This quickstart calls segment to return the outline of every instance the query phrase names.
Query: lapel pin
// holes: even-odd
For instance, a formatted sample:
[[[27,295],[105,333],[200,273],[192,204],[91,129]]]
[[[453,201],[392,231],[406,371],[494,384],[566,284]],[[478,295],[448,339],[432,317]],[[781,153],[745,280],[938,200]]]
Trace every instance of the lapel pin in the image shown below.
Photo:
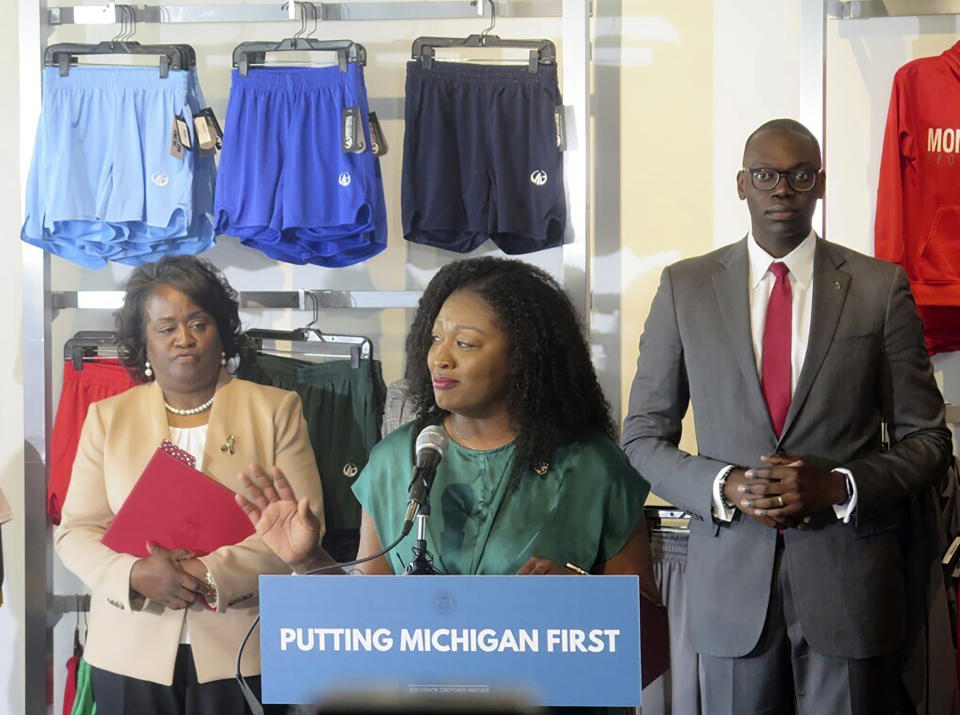
[[[841,289],[841,285],[839,281],[834,281],[833,286],[835,290],[839,290]]]
[[[225,444],[221,445],[220,450],[222,452],[229,452],[232,456],[235,452],[235,447],[236,437],[232,434],[227,436]]]

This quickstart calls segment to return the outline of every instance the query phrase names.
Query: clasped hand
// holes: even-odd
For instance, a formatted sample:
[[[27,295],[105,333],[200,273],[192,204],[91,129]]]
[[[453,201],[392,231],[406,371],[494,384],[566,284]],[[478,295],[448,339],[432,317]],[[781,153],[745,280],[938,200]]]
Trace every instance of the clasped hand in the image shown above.
[[[135,562],[130,573],[130,585],[133,590],[143,596],[168,608],[175,610],[185,609],[195,602],[198,596],[205,597],[213,594],[205,583],[206,567],[188,551],[181,549],[171,551],[149,542],[147,546],[150,555]]]
[[[802,528],[809,523],[813,514],[846,499],[846,487],[844,474],[827,471],[806,463],[800,458],[784,454],[773,454],[760,457],[767,466],[747,469],[734,468],[728,476],[724,492],[727,499],[745,514],[771,528]]]

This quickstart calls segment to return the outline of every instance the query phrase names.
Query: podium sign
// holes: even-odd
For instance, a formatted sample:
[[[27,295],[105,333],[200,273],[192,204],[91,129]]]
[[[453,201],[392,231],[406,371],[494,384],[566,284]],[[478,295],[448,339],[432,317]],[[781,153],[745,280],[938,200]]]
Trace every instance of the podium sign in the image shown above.
[[[641,706],[641,692],[638,578],[631,576],[309,576],[260,576],[262,688],[264,703],[310,704],[327,695],[391,687],[405,693],[444,694],[524,693],[538,704],[548,706]]]

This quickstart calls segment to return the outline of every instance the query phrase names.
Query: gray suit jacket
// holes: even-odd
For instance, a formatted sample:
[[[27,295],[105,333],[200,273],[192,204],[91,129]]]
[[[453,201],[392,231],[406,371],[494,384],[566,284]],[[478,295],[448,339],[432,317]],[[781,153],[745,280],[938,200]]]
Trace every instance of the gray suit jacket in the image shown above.
[[[893,652],[903,641],[905,617],[904,552],[900,535],[905,504],[911,495],[932,484],[952,453],[951,436],[944,423],[944,407],[924,345],[923,332],[904,272],[899,267],[817,239],[814,263],[812,320],[807,351],[780,440],[775,436],[762,394],[750,334],[747,240],[665,268],[644,329],[622,442],[632,462],[658,495],[693,513],[687,565],[689,622],[695,649],[709,655],[731,657],[747,655],[759,640],[769,602],[777,532],[738,512],[732,524],[718,524],[711,517],[712,483],[724,465],[759,466],[759,456],[782,450],[828,469],[840,466],[851,469],[859,489],[855,521],[844,525],[829,508],[815,515],[810,530],[785,532],[785,559],[803,632],[816,651],[831,657],[862,658]],[[699,455],[678,450],[682,417],[692,403]],[[881,421],[888,423],[892,448],[881,452]]]

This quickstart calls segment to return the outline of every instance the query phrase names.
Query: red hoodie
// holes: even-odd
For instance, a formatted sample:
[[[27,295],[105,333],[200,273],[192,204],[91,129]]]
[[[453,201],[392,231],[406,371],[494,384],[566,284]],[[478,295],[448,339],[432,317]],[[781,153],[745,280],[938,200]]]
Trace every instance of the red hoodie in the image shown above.
[[[877,257],[896,262],[905,268],[927,332],[927,343],[932,353],[960,349],[960,46],[960,42],[939,56],[915,60],[901,67],[895,75],[886,125],[880,171],[875,229],[875,249]]]

